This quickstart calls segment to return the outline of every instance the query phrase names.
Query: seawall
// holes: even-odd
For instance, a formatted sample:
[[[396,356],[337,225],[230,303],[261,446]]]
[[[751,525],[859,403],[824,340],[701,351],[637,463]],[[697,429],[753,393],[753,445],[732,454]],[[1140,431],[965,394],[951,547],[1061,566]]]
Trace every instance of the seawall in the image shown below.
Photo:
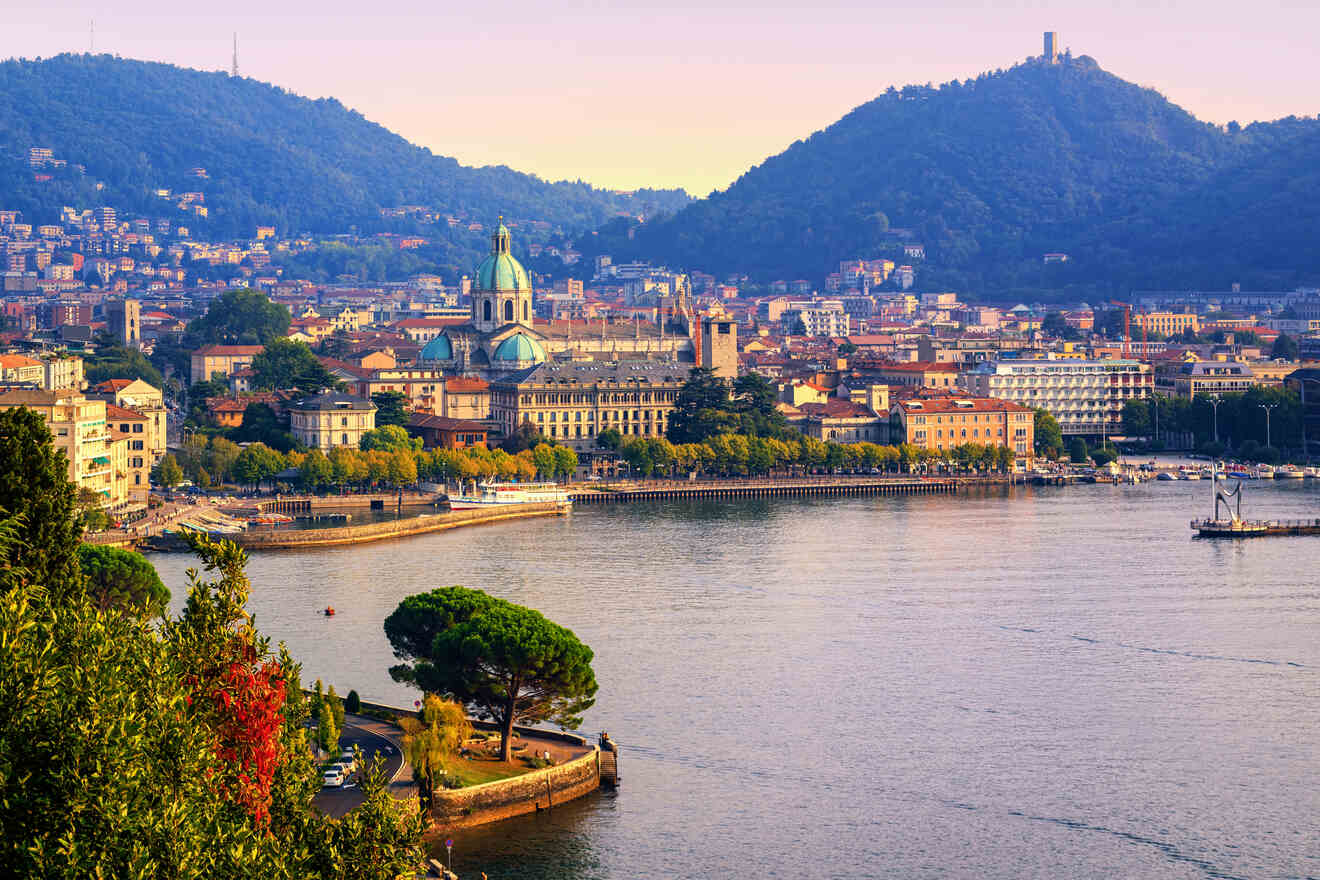
[[[541,811],[583,796],[601,787],[600,751],[580,735],[520,726],[514,728],[520,736],[562,742],[588,750],[584,755],[556,766],[531,771],[518,776],[456,790],[441,789],[433,792],[433,833],[485,824],[520,815]],[[402,717],[415,715],[413,710],[362,700],[361,707],[370,711]],[[476,719],[469,719],[475,729],[497,731],[499,725]]]
[[[959,481],[952,478],[858,478],[836,477],[809,478],[729,480],[699,482],[668,481],[635,485],[582,489],[569,492],[574,503],[610,503],[680,499],[726,499],[735,498],[889,496],[939,494],[953,494],[959,490]]]
[[[433,816],[436,831],[476,826],[547,809],[585,795],[600,788],[600,752],[582,737],[571,734],[520,727],[516,731],[526,736],[564,741],[590,749],[586,754],[562,764],[533,771],[514,777],[456,790],[440,790],[433,792]],[[495,726],[475,721],[474,726],[490,730]]]
[[[398,520],[318,529],[257,529],[223,536],[246,550],[280,550],[345,545],[398,538],[468,526],[524,518],[561,515],[568,512],[569,506],[551,502],[506,505],[485,509],[450,511]],[[157,550],[186,550],[186,545],[178,539],[168,537],[144,542],[145,547]]]

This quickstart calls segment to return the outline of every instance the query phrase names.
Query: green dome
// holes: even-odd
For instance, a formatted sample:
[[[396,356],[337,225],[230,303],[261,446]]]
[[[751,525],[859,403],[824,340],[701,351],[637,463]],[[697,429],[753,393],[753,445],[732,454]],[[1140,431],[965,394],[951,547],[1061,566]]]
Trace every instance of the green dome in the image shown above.
[[[446,361],[453,359],[453,348],[448,336],[442,333],[426,344],[420,352],[419,359],[426,361]]]
[[[477,268],[474,289],[492,291],[532,290],[530,279],[524,267],[510,253],[510,232],[501,221],[492,237],[492,251]]]
[[[545,353],[541,345],[533,338],[523,333],[518,333],[502,341],[493,354],[493,360],[508,362],[534,362],[539,363],[545,361]]]

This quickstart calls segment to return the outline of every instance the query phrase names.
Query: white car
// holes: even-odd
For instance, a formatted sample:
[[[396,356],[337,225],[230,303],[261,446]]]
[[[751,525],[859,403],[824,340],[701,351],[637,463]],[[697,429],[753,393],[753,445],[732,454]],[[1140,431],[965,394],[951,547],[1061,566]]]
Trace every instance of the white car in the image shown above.
[[[344,783],[344,774],[337,768],[326,771],[323,775],[323,787],[342,787]]]

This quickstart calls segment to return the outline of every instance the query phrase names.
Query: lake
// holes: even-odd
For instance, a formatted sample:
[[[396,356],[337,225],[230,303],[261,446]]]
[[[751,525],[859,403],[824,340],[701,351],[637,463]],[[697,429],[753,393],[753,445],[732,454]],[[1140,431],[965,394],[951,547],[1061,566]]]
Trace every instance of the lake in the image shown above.
[[[409,594],[458,583],[537,608],[593,647],[600,692],[582,732],[609,730],[620,745],[621,790],[455,836],[454,865],[463,878],[637,878],[738,877],[1055,878],[1062,877],[1275,878],[1320,876],[1320,537],[1275,537],[1233,542],[1194,540],[1187,521],[1209,511],[1209,482],[1005,490],[949,497],[720,501],[577,508],[569,517],[510,522],[353,547],[255,554],[249,567],[257,625],[303,662],[305,684],[318,678],[371,699],[410,707],[417,694],[392,682],[382,620]],[[1243,513],[1256,519],[1320,516],[1320,487],[1308,482],[1248,484]],[[180,608],[189,556],[152,556]]]

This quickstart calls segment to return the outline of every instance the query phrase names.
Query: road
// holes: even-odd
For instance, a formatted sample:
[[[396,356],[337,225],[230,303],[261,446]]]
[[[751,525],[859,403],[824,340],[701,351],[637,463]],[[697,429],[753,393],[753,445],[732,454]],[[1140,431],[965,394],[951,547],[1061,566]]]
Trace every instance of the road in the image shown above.
[[[384,759],[385,778],[390,781],[390,793],[400,799],[415,797],[415,788],[412,781],[411,768],[405,763],[401,750],[401,733],[396,727],[374,719],[353,715],[345,715],[344,728],[340,742],[342,748],[360,747],[362,758],[368,761],[377,755]],[[340,818],[363,802],[362,793],[355,784],[350,783],[342,788],[323,788],[314,800],[314,805],[332,818]]]

